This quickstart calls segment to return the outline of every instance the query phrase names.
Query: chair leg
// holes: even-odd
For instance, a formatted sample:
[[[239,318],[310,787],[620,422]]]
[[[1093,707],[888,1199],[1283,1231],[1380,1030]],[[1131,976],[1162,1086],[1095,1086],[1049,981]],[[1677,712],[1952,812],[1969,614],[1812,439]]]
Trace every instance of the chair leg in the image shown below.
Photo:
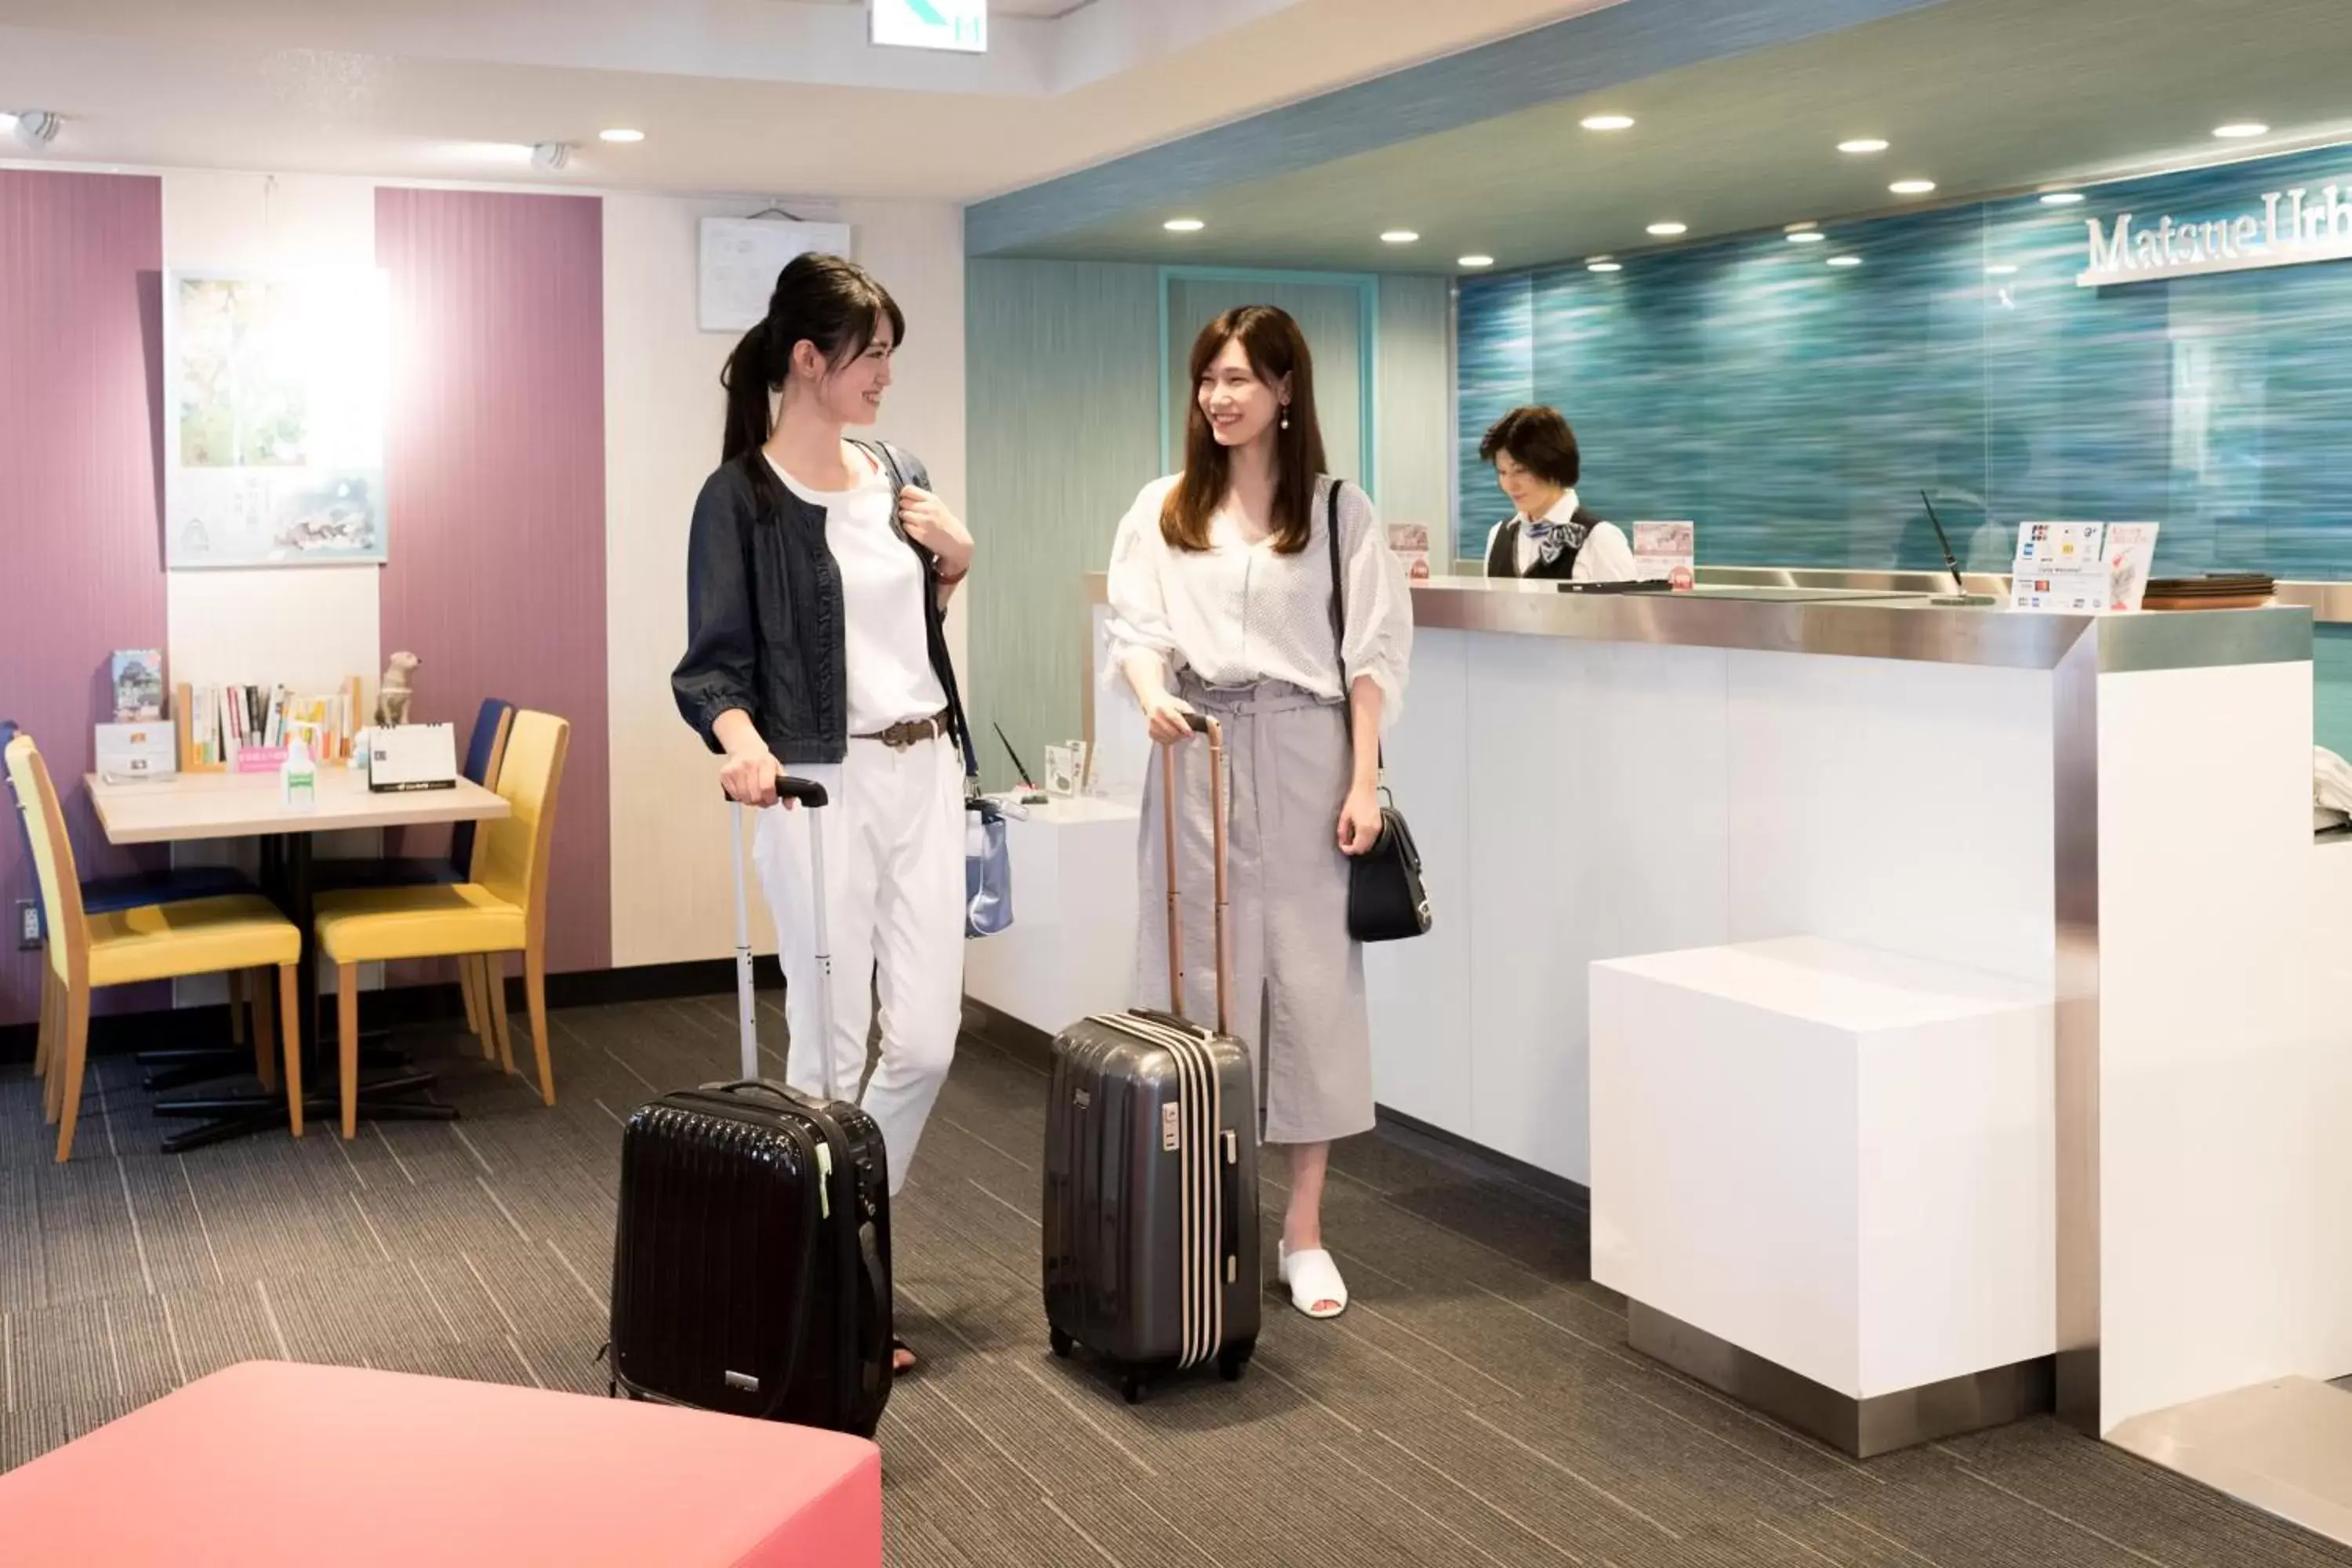
[[[543,948],[533,946],[525,951],[525,969],[527,1000],[542,1100],[549,1108],[555,1103],[545,997],[545,963]]]
[[[58,983],[45,953],[41,957],[41,977],[42,988],[37,1048],[34,1068],[36,1077],[47,1074],[62,1021]]]
[[[283,1059],[283,1075],[288,1097],[291,1133],[296,1139],[304,1136],[304,1103],[299,996],[299,970],[297,964],[289,963],[278,966],[278,981],[282,1023],[279,1032]]]
[[[337,1004],[341,1134],[346,1142],[356,1136],[358,1089],[358,965],[343,963],[337,967]]]
[[[247,992],[247,1005],[250,1011],[257,1076],[266,1092],[275,1093],[278,1086],[274,1046],[276,1035],[270,986],[267,983],[267,971],[257,971],[253,974]]]
[[[58,1139],[56,1157],[58,1163],[69,1161],[82,1093],[90,1011],[90,992],[88,987],[68,988],[59,1069],[52,1074],[59,1093]]]
[[[231,1044],[240,1046],[247,1043],[247,1034],[246,1015],[247,996],[245,976],[242,971],[231,971],[226,973]]]
[[[504,1073],[510,1075],[515,1072],[511,1037],[511,1019],[506,985],[506,959],[504,953],[485,954],[480,960],[484,977],[486,1003],[496,1038],[499,1061]]]
[[[491,959],[485,955],[473,955],[463,961],[467,966],[471,977],[479,1020],[478,1034],[484,1060],[493,1062],[498,1058],[498,1029],[492,1015],[490,998],[493,993],[490,978]]]
[[[468,1031],[479,1038],[482,1034],[482,1020],[473,961],[470,955],[461,955],[456,961]]]
[[[71,1006],[70,988],[67,981],[58,980],[53,1009],[56,1026],[51,1043],[47,1070],[43,1079],[44,1119],[47,1125],[55,1126],[58,1121],[62,1108],[62,1097],[68,1059],[68,1044]]]

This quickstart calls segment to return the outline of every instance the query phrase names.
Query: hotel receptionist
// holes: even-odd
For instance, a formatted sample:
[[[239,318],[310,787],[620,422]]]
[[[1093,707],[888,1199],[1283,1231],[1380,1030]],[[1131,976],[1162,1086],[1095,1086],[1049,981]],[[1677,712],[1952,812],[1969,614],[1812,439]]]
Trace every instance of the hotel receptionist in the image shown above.
[[[1580,452],[1571,429],[1557,409],[1526,405],[1509,412],[1487,432],[1480,446],[1480,460],[1493,464],[1500,488],[1517,508],[1516,515],[1489,531],[1486,574],[1495,578],[1555,579],[1584,583],[1623,582],[1635,576],[1634,558],[1623,531],[1582,508],[1576,489],[1580,471]]]

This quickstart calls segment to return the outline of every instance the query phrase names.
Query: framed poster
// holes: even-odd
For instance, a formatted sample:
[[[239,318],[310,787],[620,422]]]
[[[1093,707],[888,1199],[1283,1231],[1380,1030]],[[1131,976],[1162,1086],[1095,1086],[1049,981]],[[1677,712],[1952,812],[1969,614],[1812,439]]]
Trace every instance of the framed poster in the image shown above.
[[[795,257],[813,251],[851,257],[852,232],[846,224],[804,222],[788,219],[704,217],[699,224],[698,321],[699,331],[744,332],[763,320],[779,274]]]
[[[370,268],[289,273],[169,269],[163,279],[166,565],[171,570],[384,562],[387,554],[383,455],[388,355],[388,310],[384,275]]]

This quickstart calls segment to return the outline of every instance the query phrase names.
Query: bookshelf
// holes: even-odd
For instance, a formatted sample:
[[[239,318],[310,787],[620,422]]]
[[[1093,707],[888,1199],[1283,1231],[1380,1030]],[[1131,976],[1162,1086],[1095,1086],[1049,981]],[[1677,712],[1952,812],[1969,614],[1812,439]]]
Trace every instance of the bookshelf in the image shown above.
[[[174,688],[179,769],[183,773],[224,773],[235,770],[247,751],[280,749],[293,733],[306,729],[318,739],[314,759],[323,765],[348,762],[357,731],[366,726],[362,678],[352,675],[329,693],[299,693],[282,685],[238,684],[193,685],[183,681]]]

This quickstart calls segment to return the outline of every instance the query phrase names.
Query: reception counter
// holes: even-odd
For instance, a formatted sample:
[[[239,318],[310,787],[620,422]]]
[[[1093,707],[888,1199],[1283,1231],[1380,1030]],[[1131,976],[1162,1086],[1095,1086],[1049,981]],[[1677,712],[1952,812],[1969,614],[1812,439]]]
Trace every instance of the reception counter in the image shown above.
[[[2313,618],[2305,608],[2087,617],[1935,605],[1928,598],[1805,589],[1712,589],[1679,595],[1570,596],[1546,585],[1466,579],[1419,584],[1410,694],[1387,742],[1388,781],[1413,824],[1437,920],[1429,936],[1367,952],[1378,1099],[1388,1108],[1593,1189],[1594,1269],[1696,1359],[1756,1347],[1651,1300],[1660,1171],[1703,1197],[1748,1178],[1695,1102],[1685,1122],[1654,1091],[1612,1147],[1654,1188],[1639,1208],[1612,1204],[1609,1168],[1597,1165],[1592,1036],[1595,964],[1794,942],[1962,977],[2022,1009],[1999,1025],[2006,1086],[2047,1084],[2047,1100],[1986,1098],[1973,1136],[2005,1136],[2036,1175],[2002,1184],[2003,1215],[1979,1258],[2011,1257],[2042,1335],[2005,1333],[2002,1356],[2054,1372],[2059,1407],[2090,1431],[2267,1380],[2352,1373],[2352,1233],[2339,1204],[2352,1179],[2352,1018],[2337,976],[2352,942],[2352,849],[2315,846],[2310,830]],[[1106,707],[1096,733],[1107,754],[1136,745],[1130,715]],[[1797,1370],[1805,1389],[1863,1404],[1884,1390]],[[1882,1362],[1925,1376],[1933,1358],[1900,1345]],[[1896,1119],[1899,1138],[1943,1135]],[[1706,1074],[1703,1052],[1675,1070]]]
[[[1800,589],[1591,598],[1514,584],[1460,582],[1418,587],[1412,691],[1388,744],[1389,778],[1415,826],[1438,919],[1429,937],[1368,954],[1379,1097],[1385,1105],[1574,1181],[1594,1184],[1595,1278],[1640,1284],[1640,1237],[1613,1234],[1606,1172],[1595,1173],[1590,1027],[1594,963],[1801,937],[1979,974],[2051,1004],[2052,1258],[2017,1286],[2050,1290],[2061,1405],[2092,1428],[2272,1377],[2352,1372],[2352,1258],[2333,1195],[2352,1189],[2352,1012],[2334,1001],[2352,916],[2352,866],[2310,837],[2311,618],[2304,609],[2101,617],[2028,615]]]

